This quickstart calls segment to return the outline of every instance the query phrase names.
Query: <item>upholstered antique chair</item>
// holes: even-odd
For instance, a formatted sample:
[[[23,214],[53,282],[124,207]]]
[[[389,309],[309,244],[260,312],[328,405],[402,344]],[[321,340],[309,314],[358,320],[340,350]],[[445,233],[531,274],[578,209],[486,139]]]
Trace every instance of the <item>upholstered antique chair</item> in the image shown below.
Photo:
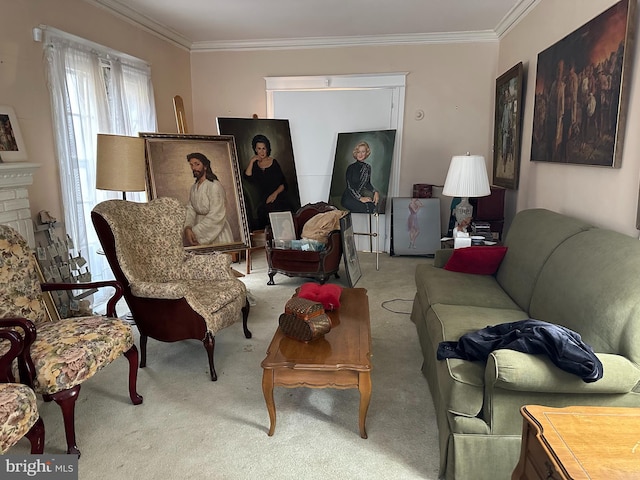
[[[128,383],[130,400],[136,405],[142,403],[142,397],[136,392],[138,355],[131,326],[115,317],[115,304],[122,296],[122,286],[114,281],[65,284],[40,282],[34,255],[20,234],[8,226],[0,225],[0,328],[7,327],[19,333],[24,340],[24,346],[19,353],[17,365],[21,382],[27,384],[46,401],[54,401],[61,407],[67,443],[67,453],[81,455],[76,443],[74,415],[75,404],[80,392],[81,384],[124,353],[129,363],[129,376]],[[116,291],[107,304],[107,316],[94,315],[82,317],[75,317],[53,321],[49,318],[43,298],[42,291],[65,290],[78,290],[111,286]],[[0,353],[9,350],[8,341],[1,341]]]
[[[104,251],[115,277],[123,284],[125,298],[140,333],[141,367],[146,367],[146,348],[148,337],[165,342],[173,342],[188,339],[197,339],[202,341],[207,353],[212,382],[218,379],[214,366],[215,334],[242,318],[245,337],[252,338],[247,326],[249,308],[245,286],[232,272],[230,255],[218,252],[198,255],[183,249],[182,234],[186,214],[185,207],[173,198],[158,198],[146,203],[138,203],[121,200],[109,200],[96,205],[91,214],[93,223]]]
[[[25,436],[31,442],[31,454],[43,454],[45,430],[43,421],[39,416],[35,392],[28,386],[20,383],[15,383],[15,378],[12,372],[11,364],[24,349],[24,339],[15,331],[7,329],[0,331],[0,351],[4,352],[0,357],[0,454],[3,454]]]
[[[319,251],[315,251],[286,248],[276,248],[271,227],[267,226],[265,230],[266,238],[266,253],[268,264],[269,285],[275,285],[274,277],[277,272],[290,277],[305,277],[315,279],[322,285],[333,275],[339,279],[338,272],[342,255],[342,240],[339,228],[339,218],[346,213],[324,202],[318,202],[311,204],[307,204],[294,213],[293,217],[296,239],[302,239],[306,223],[313,219],[319,219],[318,215],[324,214],[324,218],[318,225],[335,225],[323,233],[325,248]],[[315,228],[313,232],[317,235],[319,229]]]

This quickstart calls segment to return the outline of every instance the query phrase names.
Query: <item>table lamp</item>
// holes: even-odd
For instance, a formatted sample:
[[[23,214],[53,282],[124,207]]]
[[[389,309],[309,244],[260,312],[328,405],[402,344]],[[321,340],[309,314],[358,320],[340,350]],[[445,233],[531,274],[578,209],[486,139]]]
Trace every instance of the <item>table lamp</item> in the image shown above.
[[[98,134],[97,138],[96,175],[96,188],[102,190],[121,191],[123,200],[126,200],[126,192],[145,191],[146,187],[145,144],[144,138],[104,134]]]
[[[442,194],[448,196],[461,198],[461,202],[455,207],[456,228],[468,224],[473,215],[473,208],[469,201],[469,197],[478,197],[487,196],[491,194],[484,156],[466,154],[466,155],[453,156],[449,168],[443,189]]]

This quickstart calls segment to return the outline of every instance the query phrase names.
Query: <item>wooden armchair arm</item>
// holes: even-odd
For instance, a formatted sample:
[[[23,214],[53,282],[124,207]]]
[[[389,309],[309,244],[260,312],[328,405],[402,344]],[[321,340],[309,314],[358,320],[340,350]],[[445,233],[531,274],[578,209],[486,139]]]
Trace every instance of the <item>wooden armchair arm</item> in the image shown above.
[[[33,386],[32,379],[35,378],[35,368],[30,355],[30,349],[32,344],[36,338],[36,328],[33,322],[23,317],[6,317],[0,319],[0,337],[9,340],[12,344],[9,351],[11,352],[14,348],[12,336],[17,335],[20,341],[20,346],[17,355],[19,371],[22,383]],[[5,358],[9,356],[7,354],[0,359],[0,376],[5,375],[4,364]],[[8,362],[8,378],[13,378],[11,371],[11,363],[15,357],[12,357]],[[16,327],[22,332],[19,332],[14,328],[10,327]],[[2,333],[7,331],[8,334]]]
[[[0,382],[5,383],[11,383],[15,382],[15,378],[12,372],[11,363],[12,365],[13,360],[17,358],[23,350],[24,346],[24,341],[21,335],[16,331],[8,329],[0,330],[0,340],[8,340],[10,344],[9,349],[4,354],[0,356]]]
[[[78,283],[54,283],[44,282],[40,284],[42,291],[75,290],[82,290],[105,287],[113,287],[115,291],[108,301],[107,306],[106,313],[108,317],[117,317],[116,308],[116,304],[123,296],[124,290],[121,283],[115,280],[105,280],[107,281],[102,281]]]

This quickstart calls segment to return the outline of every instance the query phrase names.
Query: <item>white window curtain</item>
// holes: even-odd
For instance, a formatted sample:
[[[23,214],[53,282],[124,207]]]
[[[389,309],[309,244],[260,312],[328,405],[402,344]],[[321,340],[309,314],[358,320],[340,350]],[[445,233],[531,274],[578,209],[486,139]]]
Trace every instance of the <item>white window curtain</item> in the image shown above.
[[[44,55],[51,98],[55,146],[59,167],[66,233],[73,239],[76,251],[87,259],[93,280],[103,280],[114,278],[105,257],[101,254],[101,247],[90,219],[90,212],[96,204],[110,198],[121,198],[121,192],[96,190],[96,152],[97,134],[102,133],[137,136],[139,132],[155,132],[157,128],[154,99],[150,68],[145,62],[50,27],[44,27]],[[145,193],[127,193],[127,199],[135,201],[146,201]],[[96,297],[94,302],[99,305],[105,299]]]

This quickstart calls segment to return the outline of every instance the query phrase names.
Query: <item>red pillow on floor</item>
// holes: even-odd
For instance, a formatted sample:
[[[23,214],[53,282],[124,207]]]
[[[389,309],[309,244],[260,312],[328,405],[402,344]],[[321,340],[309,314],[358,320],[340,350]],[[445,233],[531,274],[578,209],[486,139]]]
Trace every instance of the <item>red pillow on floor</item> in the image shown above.
[[[499,267],[507,251],[507,247],[501,246],[473,246],[469,247],[455,249],[452,255],[444,267],[447,270],[456,272],[486,275],[491,275],[495,273]]]
[[[321,303],[326,311],[334,310],[340,307],[340,298],[342,290],[342,287],[332,284],[328,284],[320,285],[316,283],[309,282],[300,286],[298,293],[299,297],[315,301]]]

